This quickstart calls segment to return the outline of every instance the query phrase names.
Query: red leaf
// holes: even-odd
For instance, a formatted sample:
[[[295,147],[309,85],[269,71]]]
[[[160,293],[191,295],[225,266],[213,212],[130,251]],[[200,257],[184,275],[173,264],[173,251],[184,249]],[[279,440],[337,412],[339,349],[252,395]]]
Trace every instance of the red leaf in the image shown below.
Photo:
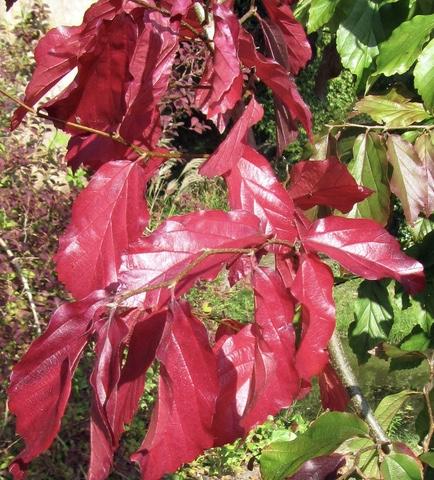
[[[274,235],[284,240],[293,241],[297,236],[294,220],[294,208],[292,200],[282,185],[278,180],[270,164],[264,157],[251,147],[245,145],[241,159],[225,177],[228,188],[229,201],[231,208],[245,210],[250,212],[260,219],[262,231],[268,235]]]
[[[281,31],[285,39],[288,52],[289,69],[291,73],[297,75],[300,69],[304,67],[311,57],[312,53],[309,42],[302,26],[295,18],[289,6],[283,4],[278,6],[276,2],[264,2],[264,6],[271,20]]]
[[[232,109],[241,97],[243,82],[243,78],[237,53],[237,41],[240,28],[238,19],[229,6],[223,3],[213,2],[213,15],[215,31],[213,40],[214,50],[213,56],[209,59],[200,85],[210,85],[211,89],[198,89],[195,102],[199,109],[211,120],[218,124],[219,116]]]
[[[293,301],[277,273],[269,269],[259,269],[255,271],[253,284],[256,304],[255,324],[247,326],[234,335],[221,338],[214,350],[217,356],[220,392],[217,404],[214,426],[218,445],[231,441],[240,436],[245,436],[253,426],[264,421],[268,415],[274,415],[281,409],[289,406],[298,394],[299,388],[299,377],[294,367],[295,357],[295,334],[291,323],[294,311]]]
[[[292,120],[300,122],[306,130],[311,137],[312,135],[312,130],[311,113],[301,97],[294,82],[289,76],[285,69],[275,61],[266,57],[257,51],[252,36],[244,30],[241,29],[239,39],[239,53],[241,61],[249,68],[255,68],[255,73],[273,92],[282,102],[287,108]]]
[[[173,472],[184,463],[191,461],[206,449],[213,445],[214,437],[212,430],[212,423],[218,389],[215,360],[208,341],[207,331],[200,321],[193,316],[187,303],[173,302],[170,307],[166,325],[156,357],[160,363],[160,377],[158,399],[153,412],[148,432],[144,441],[139,449],[131,458],[141,466],[142,476],[148,480],[158,480],[166,473]]]
[[[228,248],[245,248],[261,245],[265,240],[265,236],[259,233],[258,219],[249,213],[241,211],[226,212],[218,211],[202,211],[181,216],[171,217],[149,236],[142,239],[129,249],[128,255],[124,255],[120,278],[122,290],[132,290],[145,286],[150,286],[175,280],[176,276],[195,261],[205,249]],[[209,256],[189,271],[183,279],[177,282],[174,294],[179,295],[186,291],[199,279],[213,279],[225,264],[233,261],[241,255],[237,253],[223,253]],[[172,294],[167,286],[136,295],[123,303],[130,306],[140,306],[157,309],[169,300]]]
[[[384,278],[393,278],[402,283],[410,293],[416,293],[422,290],[426,284],[423,272],[423,266],[417,261],[405,255],[400,249],[399,243],[382,227],[374,221],[366,219],[353,219],[331,216],[314,222],[303,240],[305,247],[311,250],[324,253],[341,264],[345,268],[357,275],[370,280],[376,280]]]
[[[161,130],[158,105],[167,89],[173,63],[178,47],[179,35],[175,26],[171,23],[169,18],[162,15],[158,12],[146,12],[144,18],[144,28],[137,41],[136,47],[130,63],[130,71],[133,78],[126,91],[127,112],[120,128],[120,135],[131,143],[138,143],[154,148],[161,135]]]
[[[373,192],[369,189],[358,185],[350,173],[345,165],[340,162],[335,158],[318,161],[303,161],[294,165],[291,170],[290,182],[288,190],[296,206],[304,210],[306,210],[316,205],[323,205],[338,209],[344,213],[348,213],[352,208],[354,204],[364,200]]]
[[[301,339],[296,356],[296,366],[301,378],[309,385],[312,378],[322,372],[328,361],[327,346],[335,327],[335,307],[333,297],[333,290],[334,280],[331,270],[315,256],[303,254],[300,259],[300,265],[291,288],[292,293],[302,305],[302,330]]]
[[[261,120],[263,116],[263,109],[253,96],[248,105],[241,116],[234,125],[225,139],[211,156],[200,169],[200,174],[206,176],[211,177],[219,175],[223,175],[235,167],[242,156],[245,145],[247,145],[247,135],[250,128]]]
[[[129,71],[129,63],[134,50],[137,34],[137,27],[131,17],[125,13],[117,15],[112,21],[104,20],[98,30],[93,49],[89,49],[78,59],[78,72],[73,82],[57,97],[42,106],[51,116],[66,121],[80,123],[90,127],[105,131],[114,131],[121,122],[126,107],[124,99],[126,88],[131,79],[131,75]],[[76,133],[76,129],[68,127],[63,124],[59,123],[59,127],[70,133]]]
[[[345,465],[346,461],[344,456],[339,454],[332,454],[330,455],[317,457],[307,461],[300,468],[295,475],[291,476],[288,480],[335,480],[340,475],[337,473],[339,469]]]
[[[19,363],[14,367],[8,392],[8,403],[10,411],[17,417],[16,426],[17,434],[23,437],[26,447],[12,463],[10,470],[16,480],[24,478],[26,469],[30,461],[48,448],[59,431],[61,419],[64,413],[71,389],[71,380],[81,354],[92,332],[95,319],[101,312],[106,296],[105,291],[98,291],[79,302],[61,305],[53,315],[47,329],[42,336],[35,340]]]
[[[174,0],[171,9],[171,16],[173,17],[179,15],[183,17],[185,17],[187,14],[190,8],[193,4],[193,0]]]
[[[35,51],[36,68],[26,89],[24,101],[28,106],[33,106],[55,85],[78,64],[79,57],[89,48],[101,24],[101,20],[105,19],[109,20],[113,18],[116,12],[122,4],[122,0],[100,0],[91,6],[85,14],[82,25],[78,27],[61,27],[50,30],[39,42]],[[12,120],[12,129],[16,128],[21,122],[28,110],[21,107],[15,113]]]
[[[61,238],[56,260],[59,278],[76,298],[83,298],[95,289],[103,288],[118,280],[121,253],[126,250],[129,244],[141,236],[149,218],[144,197],[146,174],[139,164],[126,161],[105,163],[94,175],[88,185],[78,196],[73,207],[71,223],[66,232]]]
[[[321,402],[324,409],[328,409],[336,411],[344,411],[346,410],[350,399],[348,394],[341,382],[332,366],[328,363],[322,373],[320,374],[318,379],[320,391]]]

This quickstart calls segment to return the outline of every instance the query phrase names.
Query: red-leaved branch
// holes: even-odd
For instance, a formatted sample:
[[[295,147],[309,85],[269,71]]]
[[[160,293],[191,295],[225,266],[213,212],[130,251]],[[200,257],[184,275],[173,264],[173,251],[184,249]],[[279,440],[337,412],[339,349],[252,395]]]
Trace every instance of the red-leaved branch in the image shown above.
[[[325,255],[357,275],[368,279],[395,278],[413,293],[425,287],[422,265],[401,253],[398,242],[374,221],[331,216],[311,222],[302,212],[319,204],[345,213],[372,192],[356,183],[344,164],[333,158],[300,162],[292,170],[288,187],[279,182],[269,162],[252,145],[251,127],[261,120],[264,111],[255,98],[254,81],[262,81],[273,93],[276,104],[279,152],[293,139],[300,125],[311,136],[311,113],[298,92],[293,78],[311,57],[309,42],[286,2],[271,0],[264,2],[266,18],[257,17],[269,50],[259,53],[253,37],[234,13],[232,1],[163,0],[159,1],[98,0],[85,14],[82,26],[53,28],[40,42],[35,52],[36,68],[20,108],[13,114],[13,128],[66,75],[76,68],[74,80],[54,98],[37,106],[71,136],[66,160],[75,167],[82,165],[94,171],[89,183],[74,202],[71,223],[61,238],[56,260],[58,276],[76,301],[60,307],[53,315],[45,333],[35,341],[14,370],[9,390],[9,408],[17,418],[17,433],[25,440],[25,447],[10,467],[15,479],[24,478],[29,462],[49,447],[58,432],[71,389],[71,380],[85,345],[94,340],[96,360],[90,380],[92,387],[90,480],[107,479],[124,427],[135,416],[149,366],[156,360],[160,366],[159,392],[148,432],[133,458],[140,466],[144,480],[155,480],[199,456],[205,449],[232,441],[308,392],[313,377],[320,375],[324,401],[345,409],[345,395],[328,362],[327,345],[335,327],[332,272],[324,261]],[[143,233],[150,218],[145,199],[146,185],[166,158],[186,155],[162,148],[161,106],[167,94],[180,42],[203,41],[207,45],[202,74],[195,86],[194,107],[227,136],[200,168],[204,177],[224,176],[231,211],[202,211],[169,218],[147,237]],[[254,322],[219,329],[212,343],[205,328],[182,297],[198,280],[212,280],[226,267],[231,281],[250,280],[255,298]],[[265,254],[273,257],[272,267],[263,267],[260,261]],[[301,322],[293,324],[295,308],[301,308]],[[329,401],[333,387],[343,401]],[[196,15],[198,9],[205,13],[203,22]]]

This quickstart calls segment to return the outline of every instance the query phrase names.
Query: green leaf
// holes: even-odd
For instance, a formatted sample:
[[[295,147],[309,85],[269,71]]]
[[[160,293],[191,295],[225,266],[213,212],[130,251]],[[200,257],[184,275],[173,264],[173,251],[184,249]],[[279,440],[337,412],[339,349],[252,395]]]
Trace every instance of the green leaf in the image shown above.
[[[431,340],[429,336],[424,332],[419,332],[414,334],[400,345],[400,349],[407,352],[425,352],[430,346]]]
[[[419,57],[414,70],[414,80],[415,86],[422,98],[428,110],[432,111],[434,108],[434,40],[433,38],[423,50]]]
[[[393,173],[390,182],[391,191],[400,199],[407,221],[412,224],[416,221],[420,212],[425,212],[428,203],[427,192],[428,194],[427,174],[422,162],[413,146],[404,140],[398,135],[390,135],[387,140],[387,147],[388,159],[393,167]]]
[[[392,452],[391,454],[387,455],[381,465],[380,469],[384,477],[384,480],[422,480],[422,474],[421,469],[416,459],[407,455]]]
[[[340,0],[311,0],[311,6],[309,12],[309,19],[307,25],[308,33],[312,33],[320,28],[328,22],[334,14],[336,7]]]
[[[389,94],[382,96],[378,96],[370,95],[366,96],[356,103],[355,110],[360,113],[365,113],[378,123],[382,123],[389,127],[405,127],[422,121],[426,119],[430,116],[421,103],[412,102],[407,98],[397,93],[392,90]]]
[[[409,228],[414,240],[417,242],[421,241],[426,235],[434,230],[434,222],[433,220],[421,217],[416,220],[415,225],[409,225]]]
[[[424,194],[425,202],[424,212],[427,217],[434,212],[434,131],[426,132],[418,137],[414,146],[417,154],[422,163],[425,176],[425,179],[427,190]],[[434,64],[434,55],[432,60]]]
[[[386,225],[388,221],[390,213],[390,193],[388,177],[387,173],[388,165],[385,145],[381,136],[375,133],[372,132],[359,135],[354,143],[353,152],[354,158],[349,167],[350,171],[357,183],[369,188],[374,192],[362,202],[355,204],[353,208],[347,216],[353,218],[370,218],[375,220],[382,225]]]
[[[375,442],[370,439],[355,438],[346,442],[338,449],[338,453],[346,455],[355,455],[362,450],[364,452],[359,454],[359,459],[358,464],[360,469],[367,478],[372,479],[377,479],[380,477],[379,462],[379,457]]]
[[[419,459],[424,463],[434,468],[434,452],[426,452],[419,456]]]
[[[404,22],[396,28],[388,39],[379,45],[379,54],[376,60],[377,66],[375,76],[382,74],[386,76],[390,76],[397,73],[403,74],[411,67],[418,57],[432,30],[434,22],[434,15],[418,15],[409,20]]]
[[[374,58],[378,55],[379,51],[377,43],[382,34],[382,27],[379,12],[379,6],[371,0],[358,0],[352,3],[352,8],[350,14],[340,25],[337,31],[337,49],[340,55],[343,66],[348,69],[357,76],[357,83],[359,84],[362,78],[364,72],[372,63]]]
[[[402,407],[405,402],[412,396],[419,392],[408,391],[410,390],[405,390],[395,394],[387,396],[382,399],[380,403],[377,407],[374,414],[378,421],[385,431],[388,430],[395,416]]]
[[[392,324],[393,312],[389,299],[388,291],[382,282],[375,281],[363,281],[358,288],[358,298],[355,303],[355,309],[354,313],[355,321],[350,325],[349,338],[349,342],[351,347],[358,357],[360,361],[365,361],[369,358],[368,351],[375,346],[382,340],[386,340]]]
[[[264,480],[280,480],[292,475],[309,459],[332,453],[346,440],[353,437],[367,436],[369,432],[367,424],[353,414],[337,412],[327,412],[318,418],[307,431],[290,442],[274,442],[264,449],[260,458],[261,473]]]

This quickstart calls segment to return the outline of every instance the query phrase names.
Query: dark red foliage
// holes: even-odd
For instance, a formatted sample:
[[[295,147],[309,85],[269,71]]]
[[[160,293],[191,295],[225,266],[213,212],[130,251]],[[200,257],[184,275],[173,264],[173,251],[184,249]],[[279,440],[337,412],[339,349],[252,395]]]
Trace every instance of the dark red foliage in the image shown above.
[[[422,265],[401,253],[397,242],[376,222],[331,216],[311,223],[300,211],[317,204],[348,211],[354,203],[364,199],[369,192],[356,184],[344,166],[332,159],[294,166],[289,191],[279,182],[270,164],[253,146],[251,127],[262,118],[262,108],[255,99],[251,80],[254,74],[274,92],[280,113],[282,144],[289,141],[298,123],[311,135],[311,115],[296,88],[293,76],[307,63],[311,53],[302,27],[296,22],[288,4],[276,1],[266,2],[270,58],[258,51],[251,35],[242,28],[230,2],[199,2],[214,23],[214,30],[195,19],[191,0],[162,1],[163,9],[124,0],[98,0],[88,11],[81,26],[54,29],[41,41],[36,54],[37,66],[24,100],[32,106],[67,73],[77,66],[77,77],[62,93],[41,107],[57,118],[53,122],[73,135],[67,156],[73,166],[84,164],[93,168],[93,177],[75,201],[71,223],[61,239],[57,258],[58,275],[78,301],[63,306],[55,312],[46,332],[35,341],[14,370],[9,391],[11,412],[17,416],[17,429],[26,446],[10,467],[15,478],[23,478],[29,461],[49,447],[57,433],[71,388],[71,378],[86,342],[95,342],[95,364],[90,380],[92,387],[90,480],[107,479],[122,432],[136,412],[149,366],[155,359],[160,365],[159,395],[146,437],[133,457],[147,480],[156,480],[198,456],[205,449],[246,435],[251,428],[308,392],[313,376],[327,376],[327,345],[335,326],[332,272],[316,253],[322,252],[367,279],[395,278],[414,293],[424,287]],[[201,169],[205,176],[223,175],[228,188],[230,211],[201,211],[169,218],[150,234],[144,235],[149,216],[144,196],[148,181],[166,158],[184,154],[162,150],[163,110],[174,79],[181,42],[206,42],[203,71],[188,78],[189,98],[194,98],[195,106],[227,136]],[[246,325],[234,324],[218,332],[216,342],[210,342],[205,326],[193,315],[187,302],[179,298],[200,280],[212,280],[224,268],[228,268],[230,281],[250,280],[255,294],[254,322]],[[332,475],[342,460],[325,457],[320,466]],[[297,343],[293,320],[295,308],[301,308],[300,338]],[[266,254],[274,259],[274,268],[264,268],[259,260]],[[19,108],[12,123],[16,126],[25,114]],[[326,388],[340,389],[329,375]],[[185,111],[194,116],[191,104]],[[306,476],[312,465],[305,465]]]

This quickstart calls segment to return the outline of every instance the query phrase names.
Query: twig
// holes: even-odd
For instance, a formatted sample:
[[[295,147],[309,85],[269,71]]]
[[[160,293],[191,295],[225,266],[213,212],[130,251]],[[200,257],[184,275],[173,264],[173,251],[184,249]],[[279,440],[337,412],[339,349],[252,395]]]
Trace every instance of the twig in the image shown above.
[[[25,293],[33,316],[35,328],[38,334],[41,334],[41,325],[30,287],[27,279],[22,270],[20,265],[20,261],[13,253],[4,239],[0,237],[0,246],[3,250],[8,258],[9,262],[13,267],[22,284],[24,293]]]
[[[109,138],[116,142],[131,148],[144,159],[151,157],[168,158],[184,158],[188,159],[195,158],[208,158],[210,154],[193,154],[182,152],[166,152],[147,150],[144,149],[128,142],[117,133],[112,133],[103,131],[84,125],[64,120],[51,116],[33,108],[26,104],[24,102],[0,88],[0,93],[29,112],[37,117],[55,122],[61,123],[66,126],[97,135],[105,138]]]
[[[395,126],[395,127],[383,125],[371,125],[351,123],[344,123],[342,124],[326,124],[325,126],[330,129],[335,128],[351,128],[349,127],[360,128],[370,130],[381,130],[385,131],[392,130],[406,130],[419,129],[430,130],[434,128],[434,125],[412,125],[404,127],[399,127]]]
[[[257,12],[257,9],[255,4],[255,0],[251,0],[249,9],[240,19],[240,24],[242,24],[246,22],[247,20],[253,16],[255,16]]]
[[[390,441],[375,416],[366,398],[362,392],[360,386],[350,365],[337,332],[335,331],[333,334],[328,346],[331,361],[342,383],[349,394],[351,403],[360,417],[363,418],[370,427],[376,443],[381,444],[384,452],[389,453],[390,449],[389,447]]]
[[[430,423],[428,431],[423,441],[422,446],[424,452],[428,452],[430,448],[431,441],[433,437],[434,433],[434,413],[432,408],[430,394],[434,386],[434,353],[433,353],[427,358],[430,370],[430,377],[428,383],[423,387],[423,392],[427,406],[427,409]]]

